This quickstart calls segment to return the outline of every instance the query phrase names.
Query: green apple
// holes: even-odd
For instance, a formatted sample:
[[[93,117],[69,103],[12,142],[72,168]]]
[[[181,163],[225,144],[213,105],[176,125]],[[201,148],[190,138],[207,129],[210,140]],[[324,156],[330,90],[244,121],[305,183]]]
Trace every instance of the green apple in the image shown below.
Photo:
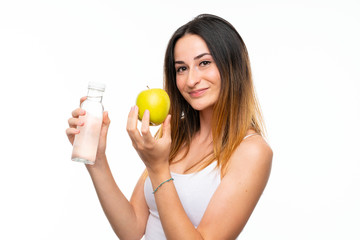
[[[152,89],[145,90],[139,93],[136,100],[136,104],[139,109],[139,113],[138,117],[141,121],[145,110],[149,110],[150,114],[150,124],[155,126],[163,123],[167,116],[169,111],[170,105],[170,99],[167,93],[163,89],[156,88]]]

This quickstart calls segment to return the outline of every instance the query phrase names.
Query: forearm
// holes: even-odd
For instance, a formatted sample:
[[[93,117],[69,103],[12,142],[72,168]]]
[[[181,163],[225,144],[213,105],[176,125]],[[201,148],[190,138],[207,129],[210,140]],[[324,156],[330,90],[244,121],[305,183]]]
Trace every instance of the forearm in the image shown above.
[[[88,171],[90,175],[94,185],[99,200],[104,212],[117,236],[121,239],[140,239],[143,233],[143,232],[139,224],[133,207],[117,186],[105,157],[104,161],[99,162],[99,163],[92,166],[86,165]]]
[[[197,239],[203,239],[200,233],[196,229],[191,222],[186,213],[182,205],[174,185],[173,181],[170,181],[164,184],[154,193],[157,206],[163,228],[166,235],[167,239],[190,239],[188,240]],[[149,176],[151,180],[154,189],[160,185],[164,181],[171,178],[170,171],[166,171],[162,174],[156,174],[149,172]]]

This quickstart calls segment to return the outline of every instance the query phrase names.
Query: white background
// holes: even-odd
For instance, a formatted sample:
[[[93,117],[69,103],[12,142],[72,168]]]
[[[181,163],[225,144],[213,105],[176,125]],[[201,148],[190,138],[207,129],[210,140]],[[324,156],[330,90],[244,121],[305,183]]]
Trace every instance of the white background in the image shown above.
[[[272,174],[265,192],[242,234],[240,239],[360,239],[360,156],[359,152],[360,114],[360,46],[360,5],[358,1],[279,1],[153,1],[75,0],[50,1],[1,0],[0,5],[0,81],[1,141],[0,162],[0,239],[117,239],[102,211],[89,176],[84,165],[70,161],[71,147],[64,133],[71,111],[78,106],[80,97],[85,95],[88,81],[103,81],[107,86],[103,103],[112,121],[108,138],[108,158],[116,181],[126,196],[130,197],[133,188],[144,167],[132,147],[125,129],[127,115],[139,92],[148,86],[162,87],[163,56],[168,40],[176,29],[200,13],[216,14],[230,21],[242,36],[249,50],[255,84],[268,129],[268,141],[274,152]]]

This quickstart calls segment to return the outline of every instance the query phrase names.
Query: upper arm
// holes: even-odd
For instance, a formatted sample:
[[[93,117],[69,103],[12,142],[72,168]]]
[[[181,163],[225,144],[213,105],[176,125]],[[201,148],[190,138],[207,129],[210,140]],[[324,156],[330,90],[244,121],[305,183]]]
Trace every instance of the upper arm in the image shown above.
[[[143,174],[139,179],[135,187],[131,197],[130,202],[132,204],[136,217],[138,224],[139,229],[140,229],[145,233],[146,226],[149,214],[149,209],[146,202],[145,197],[144,191],[145,175]]]
[[[261,136],[257,136],[248,139],[239,145],[233,154],[230,159],[228,171],[224,176],[218,188],[214,194],[202,219],[199,225],[198,230],[205,239],[235,239],[242,230],[254,209],[267,183],[271,169],[272,155],[272,151]]]

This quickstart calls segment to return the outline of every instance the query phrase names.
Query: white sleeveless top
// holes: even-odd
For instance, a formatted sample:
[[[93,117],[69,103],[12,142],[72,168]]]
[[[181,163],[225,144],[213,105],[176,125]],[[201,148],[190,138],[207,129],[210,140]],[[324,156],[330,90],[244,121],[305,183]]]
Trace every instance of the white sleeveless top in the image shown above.
[[[197,228],[201,220],[210,200],[221,181],[220,168],[216,168],[217,162],[215,161],[201,171],[189,174],[184,174],[170,173],[174,180],[173,182],[185,211],[194,226]],[[145,197],[150,213],[146,227],[145,238],[147,240],[166,240],[157,209],[154,196],[151,182],[148,176],[145,181],[144,188]]]
[[[219,185],[221,181],[221,177],[220,168],[217,168],[217,160],[210,164],[210,165],[198,172],[187,174],[183,174],[171,173],[175,187],[183,207],[192,224],[197,228],[202,218],[211,198]],[[149,177],[147,177],[144,184],[144,189],[145,197],[150,213],[147,223],[145,235],[145,240],[166,240],[166,238],[161,223],[154,196],[151,182]],[[243,140],[254,135],[258,135],[258,132],[245,136]]]

